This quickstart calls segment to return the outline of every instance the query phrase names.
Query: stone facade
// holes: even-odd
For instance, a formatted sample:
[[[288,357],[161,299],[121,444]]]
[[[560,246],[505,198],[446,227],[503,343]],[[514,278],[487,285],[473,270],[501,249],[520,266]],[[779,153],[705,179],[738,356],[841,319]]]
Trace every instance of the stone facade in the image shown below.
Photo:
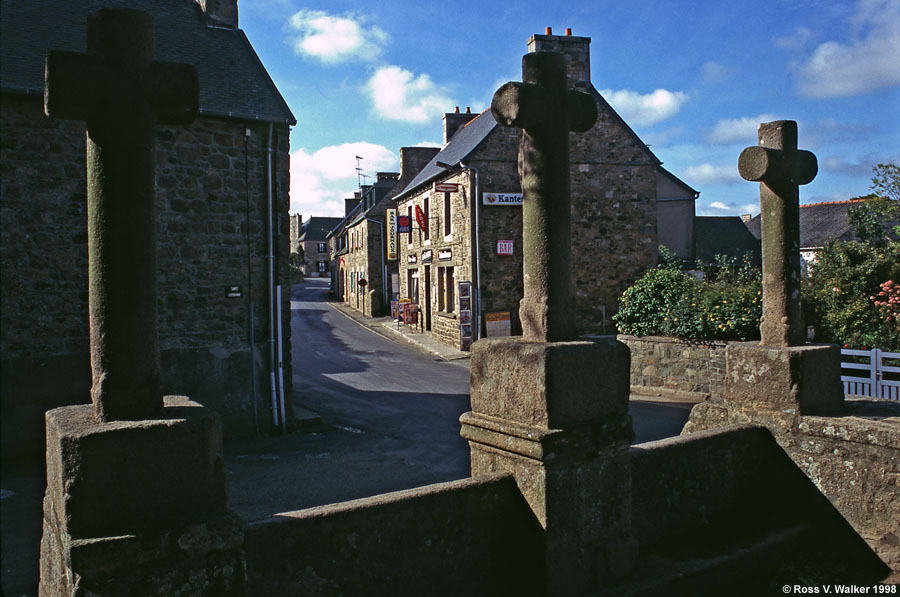
[[[269,125],[202,117],[190,126],[162,126],[157,128],[158,300],[162,385],[165,393],[189,395],[221,414],[227,433],[250,433],[254,428],[253,396],[265,396],[267,294],[266,289],[266,152]],[[2,337],[3,455],[41,449],[43,412],[57,406],[88,401],[91,382],[88,343],[85,135],[83,123],[50,119],[43,115],[40,97],[3,95],[0,106],[2,179]],[[290,323],[288,273],[288,215],[289,161],[288,126],[276,125],[273,134],[273,197],[276,279],[282,282],[282,327],[286,384],[290,384]],[[250,347],[250,306],[254,311],[255,346]],[[251,367],[257,367],[258,388],[251,387]]]
[[[398,204],[401,214],[414,213],[428,198],[429,220],[434,227],[441,226],[443,194],[433,191],[432,182],[458,183],[460,191],[449,194],[453,205],[454,231],[452,238],[433,233],[424,241],[414,220],[412,236],[401,240],[400,296],[421,303],[427,331],[451,345],[459,345],[459,329],[442,322],[435,327],[435,317],[447,313],[437,302],[438,250],[452,250],[455,280],[475,280],[480,259],[480,314],[506,310],[511,313],[513,335],[519,332],[518,312],[522,291],[521,206],[484,205],[481,193],[520,193],[517,163],[520,134],[517,130],[486,126],[480,119],[494,119],[488,112],[460,127],[460,117],[471,121],[471,115],[447,114],[445,118],[445,139],[450,141],[424,172],[430,176],[418,179],[400,193]],[[529,41],[529,50],[562,51],[568,58],[568,83],[589,93],[597,100],[599,114],[597,122],[588,132],[570,134],[570,162],[572,209],[572,271],[577,323],[584,334],[604,333],[621,293],[657,261],[657,183],[660,176],[660,162],[590,84],[589,61],[590,38],[569,36],[535,35]],[[514,255],[498,255],[497,241],[513,240]],[[477,143],[460,147],[471,135],[470,127],[486,131]],[[420,253],[431,249],[435,257],[427,272]],[[475,322],[475,337],[484,337],[484,320]],[[443,161],[456,169],[439,171],[435,161]],[[479,171],[479,188],[476,197],[472,168]],[[476,235],[473,224],[478,221],[478,251],[472,251]],[[460,170],[455,164],[464,158],[466,168]]]

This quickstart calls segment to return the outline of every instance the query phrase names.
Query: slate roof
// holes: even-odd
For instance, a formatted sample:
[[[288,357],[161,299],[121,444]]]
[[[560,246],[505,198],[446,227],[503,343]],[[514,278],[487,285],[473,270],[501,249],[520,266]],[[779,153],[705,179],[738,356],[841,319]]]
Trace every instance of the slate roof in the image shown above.
[[[740,217],[736,216],[697,216],[694,221],[695,231],[695,258],[706,264],[713,264],[716,255],[725,255],[729,257],[740,259],[748,252],[753,253],[753,264],[761,264],[761,244],[759,239],[754,236]]]
[[[441,177],[448,175],[448,171],[436,165],[438,161],[452,165],[456,165],[470,155],[498,125],[488,109],[458,129],[446,146],[431,160],[395,198],[400,201],[417,189],[424,186]]]
[[[328,233],[344,219],[337,217],[310,217],[304,224],[298,238],[299,242],[325,242]]]
[[[198,71],[200,87],[200,114],[242,120],[256,120],[294,125],[296,120],[272,81],[243,32],[239,29],[207,26],[201,8],[192,0],[4,0],[0,6],[0,87],[4,93],[18,93],[43,96],[45,55],[52,50],[85,51],[86,15],[110,6],[140,9],[150,13],[154,19],[155,60],[194,64]]]
[[[848,201],[832,202],[825,202],[800,205],[800,241],[801,249],[823,247],[828,241],[837,240],[850,240],[856,238],[851,227],[848,216],[849,209],[863,204],[866,199],[853,199]],[[761,238],[761,226],[760,215],[756,215],[746,226],[757,239]]]

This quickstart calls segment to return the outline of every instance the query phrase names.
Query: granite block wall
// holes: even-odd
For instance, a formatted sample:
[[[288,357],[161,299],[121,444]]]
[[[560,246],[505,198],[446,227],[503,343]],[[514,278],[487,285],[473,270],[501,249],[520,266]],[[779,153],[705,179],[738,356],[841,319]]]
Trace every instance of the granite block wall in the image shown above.
[[[188,395],[220,413],[228,434],[247,434],[255,428],[251,381],[251,364],[257,368],[259,384],[255,395],[264,396],[267,322],[265,201],[267,124],[201,118],[191,125],[157,128],[158,277],[159,323],[163,392]],[[88,330],[85,143],[84,123],[49,119],[43,115],[41,97],[4,95],[0,104],[2,182],[0,279],[2,284],[1,345],[3,456],[43,449],[43,412],[53,407],[89,401],[90,376]],[[273,189],[276,278],[282,281],[285,364],[290,367],[290,314],[288,274],[289,228],[288,208],[289,164],[288,128],[274,127]],[[256,344],[251,351],[249,340],[251,303]],[[232,286],[239,286],[237,298],[228,296]],[[290,384],[289,368],[284,379]]]

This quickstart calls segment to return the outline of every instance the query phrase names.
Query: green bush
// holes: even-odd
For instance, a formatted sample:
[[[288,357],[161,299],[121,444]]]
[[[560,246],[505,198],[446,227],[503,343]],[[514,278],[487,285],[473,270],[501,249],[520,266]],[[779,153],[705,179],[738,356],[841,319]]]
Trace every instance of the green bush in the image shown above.
[[[618,312],[613,318],[620,332],[637,336],[660,335],[691,339],[748,340],[759,337],[759,321],[761,314],[761,287],[759,270],[750,264],[749,255],[741,261],[718,256],[716,268],[708,268],[702,281],[682,272],[669,252],[661,246],[662,265],[650,270],[622,295]]]

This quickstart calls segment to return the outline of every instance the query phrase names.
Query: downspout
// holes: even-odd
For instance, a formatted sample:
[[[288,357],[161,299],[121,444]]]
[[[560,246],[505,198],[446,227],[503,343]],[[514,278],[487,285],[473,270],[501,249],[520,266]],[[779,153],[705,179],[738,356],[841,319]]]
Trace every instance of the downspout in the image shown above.
[[[275,294],[273,222],[273,192],[272,183],[273,125],[269,123],[266,150],[266,206],[267,276],[268,318],[269,335],[268,339],[269,351],[269,368],[270,398],[272,414],[272,423],[275,428],[279,425],[279,407],[276,378],[276,348],[275,325]]]
[[[385,254],[386,248],[384,240],[384,227],[383,222],[366,217],[366,221],[374,222],[379,224],[380,244],[381,267],[382,283],[382,307],[387,300],[386,283]],[[373,311],[372,316],[375,316]]]
[[[481,323],[481,291],[480,286],[481,270],[480,247],[480,200],[479,171],[477,168],[465,165],[461,160],[459,163],[460,167],[470,170],[474,173],[474,185],[473,198],[475,205],[475,238],[474,257],[476,266],[476,270],[474,312],[476,324],[473,336],[473,342],[480,339]]]

